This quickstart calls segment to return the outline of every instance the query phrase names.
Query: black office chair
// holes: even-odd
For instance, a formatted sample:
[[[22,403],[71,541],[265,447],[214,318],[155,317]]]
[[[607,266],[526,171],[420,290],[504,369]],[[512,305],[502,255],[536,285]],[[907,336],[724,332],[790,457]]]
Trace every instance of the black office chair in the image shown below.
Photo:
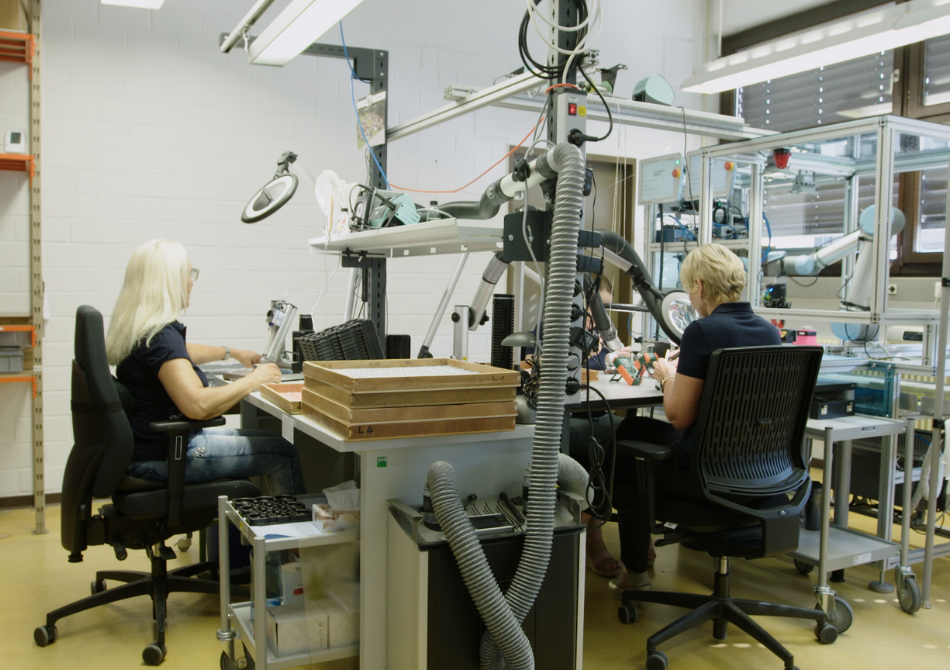
[[[814,620],[817,639],[826,645],[834,642],[839,631],[820,609],[811,609],[732,598],[729,585],[729,557],[760,558],[793,552],[798,546],[800,514],[812,486],[803,449],[805,424],[822,357],[821,347],[768,346],[717,350],[713,353],[702,396],[690,458],[691,490],[698,493],[693,499],[675,497],[677,492],[653,490],[653,463],[674,458],[673,448],[632,441],[618,441],[618,450],[635,455],[641,505],[652,533],[667,535],[657,546],[685,541],[719,559],[712,595],[626,590],[618,614],[622,624],[637,620],[635,601],[663,604],[694,610],[647,639],[647,670],[665,670],[669,661],[656,645],[712,619],[714,639],[725,640],[729,622],[739,627],[784,661],[787,670],[795,668],[792,655],[748,615],[779,616]],[[657,522],[676,524],[674,532],[667,526],[657,526]]]
[[[126,559],[128,549],[145,549],[151,561],[151,573],[127,571],[98,571],[92,585],[92,595],[47,614],[46,625],[34,629],[34,640],[41,648],[56,641],[58,633],[55,623],[61,618],[105,604],[143,595],[151,596],[157,631],[156,641],[146,647],[142,656],[147,665],[159,665],[166,655],[165,638],[166,599],[170,592],[219,593],[219,582],[194,576],[217,569],[216,563],[200,563],[169,571],[165,563],[175,558],[175,552],[164,544],[168,537],[206,528],[216,515],[218,495],[234,498],[260,495],[256,487],[247,480],[218,481],[192,485],[184,485],[185,455],[189,431],[225,424],[223,417],[207,421],[172,421],[151,423],[152,430],[169,436],[169,483],[146,482],[126,475],[134,449],[133,434],[126,413],[132,409],[132,395],[110,375],[105,348],[102,314],[90,306],[80,306],[77,311],[71,401],[74,444],[68,459],[63,480],[61,545],[69,552],[69,562],[82,562],[82,552],[90,545],[111,544],[119,561]],[[112,497],[112,504],[106,504],[93,514],[93,499]],[[106,590],[105,580],[124,582],[121,586]]]

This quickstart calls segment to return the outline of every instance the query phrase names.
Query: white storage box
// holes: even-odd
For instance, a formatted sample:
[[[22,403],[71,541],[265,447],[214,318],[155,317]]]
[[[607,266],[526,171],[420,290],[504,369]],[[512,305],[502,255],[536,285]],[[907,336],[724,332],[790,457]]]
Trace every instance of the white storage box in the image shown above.
[[[335,601],[331,599],[323,599],[317,602],[326,611],[329,631],[329,649],[338,648],[358,644],[360,628],[359,611],[348,612]]]
[[[328,615],[318,603],[314,602],[307,603],[301,600],[291,604],[267,608],[267,645],[279,657],[285,657],[328,649]]]
[[[304,591],[303,575],[301,564],[298,560],[294,562],[286,563],[281,566],[281,591],[283,602],[286,605],[303,601]]]

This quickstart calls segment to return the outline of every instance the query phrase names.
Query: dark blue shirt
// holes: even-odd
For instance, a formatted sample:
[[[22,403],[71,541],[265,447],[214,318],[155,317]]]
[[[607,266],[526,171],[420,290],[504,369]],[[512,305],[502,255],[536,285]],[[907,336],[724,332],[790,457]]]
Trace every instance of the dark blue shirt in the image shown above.
[[[705,380],[707,374],[712,353],[718,349],[739,347],[781,345],[781,339],[778,329],[760,317],[754,314],[748,302],[733,302],[719,305],[710,315],[692,322],[685,330],[681,342],[681,351],[677,368],[677,374]],[[680,444],[687,453],[692,447],[694,425],[684,431]]]
[[[154,421],[163,421],[181,413],[168,394],[158,376],[160,368],[166,361],[182,358],[191,361],[186,348],[186,328],[179,321],[167,325],[145,346],[144,339],[117,367],[116,374],[118,381],[128,388],[135,402],[135,407],[129,417],[136,444],[132,461],[137,462],[166,459],[168,439],[164,433],[153,433],[148,425]],[[193,368],[206,388],[209,382],[203,371],[193,364]]]

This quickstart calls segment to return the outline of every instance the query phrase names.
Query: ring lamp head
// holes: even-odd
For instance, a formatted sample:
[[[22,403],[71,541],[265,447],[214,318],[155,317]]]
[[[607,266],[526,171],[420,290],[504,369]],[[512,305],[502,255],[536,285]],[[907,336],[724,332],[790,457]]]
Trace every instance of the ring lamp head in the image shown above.
[[[257,222],[269,216],[281,208],[295,193],[298,183],[298,177],[291,173],[289,167],[297,158],[296,154],[287,151],[280,158],[278,162],[278,168],[273,178],[252,197],[243,210],[241,220],[248,224]]]
[[[654,315],[660,322],[662,328],[666,334],[679,345],[683,334],[689,324],[698,319],[699,316],[690,301],[688,294],[680,290],[673,290],[666,293],[663,298],[658,315]]]

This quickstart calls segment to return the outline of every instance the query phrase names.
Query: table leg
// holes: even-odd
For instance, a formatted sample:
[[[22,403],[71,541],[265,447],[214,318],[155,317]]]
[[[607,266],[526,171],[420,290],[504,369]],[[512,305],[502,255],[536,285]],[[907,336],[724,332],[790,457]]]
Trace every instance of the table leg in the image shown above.
[[[820,524],[820,544],[817,582],[815,590],[819,606],[832,619],[835,611],[835,593],[828,584],[828,559],[827,554],[830,534],[831,498],[830,493],[827,489],[822,497],[822,510]],[[832,482],[833,445],[833,428],[826,428],[824,436],[824,453],[823,476],[824,482]]]
[[[895,474],[898,443],[898,435],[892,435],[882,439],[878,501],[878,536],[888,541],[892,540],[895,487]],[[890,593],[894,592],[894,586],[886,581],[886,574],[888,558],[879,562],[879,576],[878,580],[870,582],[868,587],[873,591],[879,593]]]

